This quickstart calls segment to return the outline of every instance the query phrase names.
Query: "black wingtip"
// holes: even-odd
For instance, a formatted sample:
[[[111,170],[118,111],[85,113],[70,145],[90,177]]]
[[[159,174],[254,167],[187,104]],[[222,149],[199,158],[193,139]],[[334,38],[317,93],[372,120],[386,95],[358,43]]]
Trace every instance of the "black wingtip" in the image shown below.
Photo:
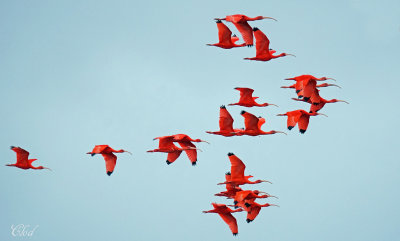
[[[254,27],[253,30],[254,32],[260,30],[256,27]]]
[[[166,162],[169,166],[171,163],[171,161],[170,163],[167,159]]]
[[[301,90],[296,90],[296,94],[298,94],[300,91]]]
[[[221,105],[220,108],[222,109],[226,109],[225,105]]]
[[[294,126],[288,126],[288,130],[290,130],[294,128]]]
[[[239,234],[237,233],[233,233],[233,236],[237,236]]]
[[[247,112],[243,110],[239,113],[242,115],[246,113]]]
[[[230,152],[226,155],[231,156],[235,154]]]
[[[232,37],[237,37],[237,35],[235,34],[233,34]]]
[[[250,207],[252,205],[246,202],[245,205],[246,207]]]
[[[192,162],[192,166],[196,166],[197,164],[197,160],[194,162]]]
[[[246,222],[249,223],[253,221],[254,220],[248,219],[246,219]]]
[[[238,202],[239,201],[234,201],[234,205],[236,205]]]
[[[109,176],[114,172],[107,171],[107,175]]]
[[[303,134],[307,131],[303,129],[300,129],[300,133]]]
[[[231,172],[226,172],[225,175],[231,175]]]
[[[306,101],[307,101],[311,98],[309,97],[304,97],[303,99]]]
[[[92,153],[91,156],[93,157],[95,154],[96,153]]]
[[[303,95],[302,95],[297,96],[301,99],[302,97],[303,99]]]
[[[14,146],[10,146],[11,151],[13,149],[17,147]]]

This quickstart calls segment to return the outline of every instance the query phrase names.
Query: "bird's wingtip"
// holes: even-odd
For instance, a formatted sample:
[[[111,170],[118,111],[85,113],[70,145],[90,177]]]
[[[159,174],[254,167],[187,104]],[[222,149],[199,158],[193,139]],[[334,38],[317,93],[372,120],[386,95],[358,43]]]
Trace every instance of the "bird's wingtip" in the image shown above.
[[[107,175],[109,176],[114,172],[107,171]]]

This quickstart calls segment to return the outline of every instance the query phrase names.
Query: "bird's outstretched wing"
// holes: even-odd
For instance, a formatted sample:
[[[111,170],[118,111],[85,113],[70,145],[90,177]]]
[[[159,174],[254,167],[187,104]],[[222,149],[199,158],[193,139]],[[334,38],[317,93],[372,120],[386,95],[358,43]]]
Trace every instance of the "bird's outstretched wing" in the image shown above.
[[[220,108],[220,112],[219,123],[220,131],[233,132],[234,132],[233,127],[233,121],[234,121],[232,117],[225,107],[226,106],[221,106]]]
[[[237,29],[241,34],[243,38],[243,39],[247,46],[251,46],[254,44],[253,39],[253,31],[250,25],[249,25],[246,20],[245,22],[233,22],[233,23]]]
[[[242,111],[241,114],[244,118],[245,128],[246,131],[251,130],[258,130],[258,126],[259,118],[252,114],[244,111]]]
[[[299,119],[298,124],[298,126],[301,132],[304,133],[307,129],[309,122],[309,120],[310,116],[306,114],[302,114]]]
[[[217,21],[218,32],[219,42],[220,43],[231,44],[232,42],[231,37],[232,33],[228,27],[223,23],[221,21]]]
[[[191,149],[193,150],[185,150],[185,152],[192,164],[192,165],[196,165],[197,159],[197,150],[195,149]],[[178,141],[179,144],[183,149],[188,148],[196,148],[196,147],[192,142],[188,141]]]
[[[253,203],[250,208],[247,214],[247,222],[250,222],[254,220],[258,215],[261,209],[261,206],[255,203]]]
[[[297,111],[291,111],[293,112],[288,112],[287,115],[288,119],[287,120],[287,125],[288,129],[290,127],[294,127],[298,122],[301,115],[301,113]]]
[[[253,99],[252,95],[254,91],[253,89],[249,88],[236,87],[235,90],[241,91],[240,92],[240,98],[239,103],[249,103],[253,102],[254,99]]]
[[[12,146],[9,148],[15,152],[16,152],[17,164],[22,166],[26,166],[29,165],[28,156],[29,156],[29,152],[19,147],[16,147]]]
[[[258,28],[254,28],[254,36],[256,40],[256,57],[268,56],[270,55],[270,51],[269,48],[270,42],[266,35],[260,30]]]
[[[108,153],[106,154],[102,154],[102,155],[105,160],[107,176],[108,175],[110,176],[113,172],[116,164],[117,156],[112,153]]]
[[[243,179],[246,166],[245,165],[236,155],[232,154],[233,155],[229,155],[229,159],[231,163],[231,180],[234,181],[238,179]]]
[[[165,136],[161,137],[158,137],[154,139],[159,139],[159,149],[174,149],[175,145],[173,144],[174,136]]]
[[[223,220],[229,227],[233,235],[237,235],[238,233],[238,227],[237,222],[235,218],[231,213],[218,213],[219,215]]]
[[[167,161],[170,163],[168,164],[172,163],[181,155],[182,151],[176,151],[168,153],[167,157]]]

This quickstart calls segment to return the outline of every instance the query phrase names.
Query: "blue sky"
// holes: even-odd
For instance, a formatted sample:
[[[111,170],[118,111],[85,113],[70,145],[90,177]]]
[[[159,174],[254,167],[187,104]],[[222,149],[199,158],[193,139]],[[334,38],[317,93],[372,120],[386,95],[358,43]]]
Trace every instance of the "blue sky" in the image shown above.
[[[262,190],[281,198],[268,200],[281,206],[263,209],[253,224],[246,224],[244,213],[236,215],[239,226],[238,240],[263,239],[287,241],[331,240],[394,241],[399,235],[400,164],[397,153],[400,115],[396,109],[399,93],[399,77],[400,3],[396,1],[185,1],[20,1],[0,1],[0,101],[2,134],[0,138],[1,159],[3,164],[15,162],[15,154],[8,147],[14,145],[27,149],[40,165],[51,167],[54,172],[25,170],[0,166],[1,213],[0,224],[0,240],[23,239],[11,237],[11,225],[22,224],[39,225],[31,240],[219,240],[232,238],[228,228],[217,215],[200,213],[211,208],[210,202],[227,202],[214,194],[223,189],[215,184],[223,181],[225,171],[229,170],[227,152],[233,152],[246,163],[248,173],[258,178],[270,180],[274,183],[243,187]],[[295,92],[278,88],[291,82],[283,79],[302,74],[333,77],[343,89],[333,87],[320,90],[322,97],[348,100],[351,104],[329,104],[321,111],[330,117],[312,117],[307,133],[301,136],[296,128],[284,135],[227,138],[205,134],[205,130],[217,130],[219,105],[237,102],[238,94],[233,87],[253,87],[260,101],[275,103],[281,107],[252,108],[236,107],[228,108],[235,120],[234,127],[243,127],[243,120],[239,113],[242,109],[267,118],[265,130],[286,130],[286,119],[275,114],[308,107],[305,103],[292,101]],[[267,34],[275,51],[295,54],[297,58],[283,57],[266,63],[245,61],[243,57],[255,57],[255,47],[226,50],[205,46],[217,42],[217,29],[213,18],[237,13],[253,16],[262,15],[277,18],[278,22],[264,20],[251,23]],[[158,146],[153,137],[181,133],[209,141],[211,145],[199,144],[198,166],[192,167],[184,154],[170,167],[165,164],[166,154],[145,152]],[[103,158],[86,155],[96,144],[106,144],[131,151],[133,155],[119,154],[116,169],[111,177],[106,176]],[[232,25],[227,24],[234,33],[238,33]]]

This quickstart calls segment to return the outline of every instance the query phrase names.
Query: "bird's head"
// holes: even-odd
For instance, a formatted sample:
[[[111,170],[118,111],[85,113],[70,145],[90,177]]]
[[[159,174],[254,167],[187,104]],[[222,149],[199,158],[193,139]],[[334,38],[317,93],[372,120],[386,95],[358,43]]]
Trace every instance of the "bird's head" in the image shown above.
[[[347,104],[349,104],[347,101],[335,99],[330,99],[332,100],[328,101],[333,103],[336,102],[343,102]]]

